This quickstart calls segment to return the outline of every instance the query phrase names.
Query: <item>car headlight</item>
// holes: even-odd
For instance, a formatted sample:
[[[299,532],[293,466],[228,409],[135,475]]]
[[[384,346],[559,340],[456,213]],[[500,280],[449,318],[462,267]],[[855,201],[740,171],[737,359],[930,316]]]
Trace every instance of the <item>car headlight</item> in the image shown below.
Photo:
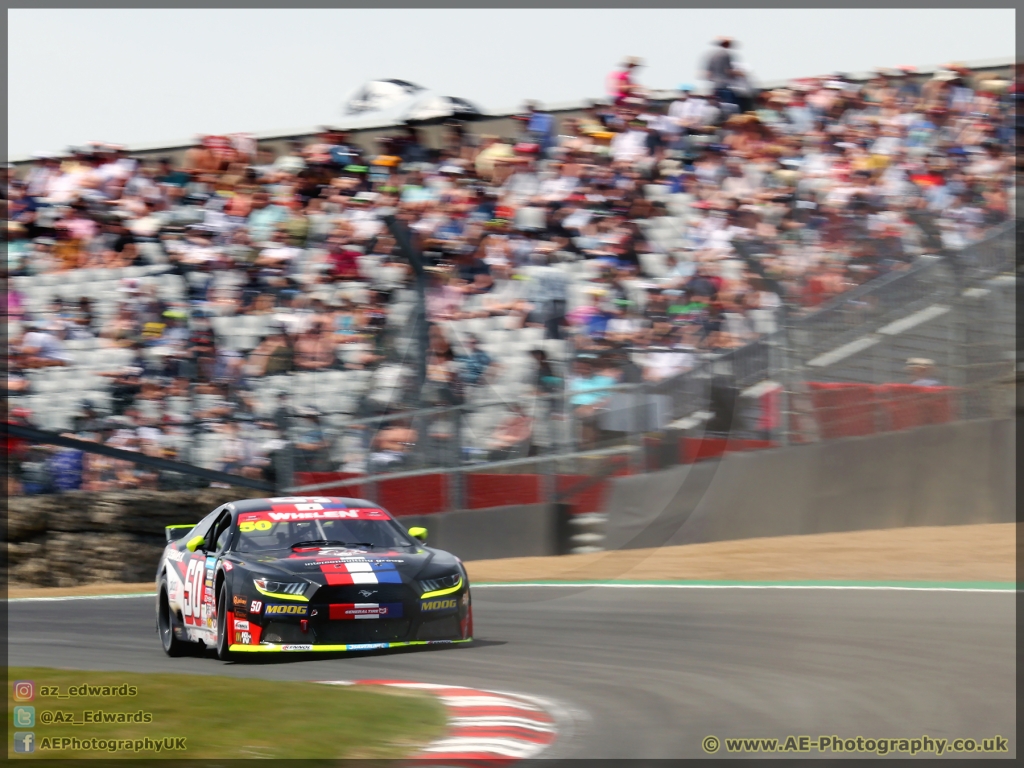
[[[257,578],[253,580],[256,587],[260,592],[267,593],[302,596],[308,585],[306,582],[285,582],[275,581],[264,578]]]
[[[456,587],[460,582],[462,578],[462,574],[457,572],[451,575],[430,579],[425,579],[419,580],[419,584],[423,593],[431,593]]]

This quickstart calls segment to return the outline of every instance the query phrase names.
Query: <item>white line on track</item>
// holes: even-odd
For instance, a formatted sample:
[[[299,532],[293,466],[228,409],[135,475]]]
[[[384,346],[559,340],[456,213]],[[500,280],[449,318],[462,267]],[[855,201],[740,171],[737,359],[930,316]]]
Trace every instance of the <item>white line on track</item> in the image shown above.
[[[871,590],[937,592],[974,592],[1015,594],[1016,588],[1002,588],[917,586],[879,585],[830,585],[770,584],[653,584],[635,583],[541,582],[516,582],[514,583],[485,583],[472,585],[472,589],[504,587],[505,588],[524,587],[587,588],[662,589],[755,589],[828,590]]]
[[[155,593],[143,593],[100,595],[85,595],[42,597],[7,598],[6,602],[59,602],[77,600],[94,600],[117,599],[147,598],[151,599],[155,597]]]

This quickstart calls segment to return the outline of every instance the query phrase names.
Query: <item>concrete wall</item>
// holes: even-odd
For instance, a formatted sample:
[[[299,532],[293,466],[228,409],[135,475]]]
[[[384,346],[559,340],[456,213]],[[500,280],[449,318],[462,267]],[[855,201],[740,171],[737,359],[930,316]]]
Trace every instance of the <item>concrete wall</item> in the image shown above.
[[[616,479],[606,507],[609,515],[606,547],[614,550],[734,539],[901,527],[1014,521],[1015,517],[1015,445],[1012,419],[970,421],[769,451],[732,454],[720,460],[699,463],[644,476]]]
[[[538,504],[536,505],[510,506],[481,510],[465,510],[419,516],[404,516],[397,519],[406,527],[422,526],[428,529],[428,545],[451,552],[465,561],[530,556],[557,555],[555,509],[554,505]]]

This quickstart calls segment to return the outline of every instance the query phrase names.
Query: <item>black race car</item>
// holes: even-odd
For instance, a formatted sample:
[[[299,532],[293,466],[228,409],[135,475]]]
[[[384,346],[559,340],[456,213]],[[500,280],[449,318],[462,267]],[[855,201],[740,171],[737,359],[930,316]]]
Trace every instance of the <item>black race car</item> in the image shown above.
[[[157,569],[157,630],[166,654],[176,657],[197,644],[216,647],[219,658],[226,660],[260,652],[360,651],[440,643],[466,643],[472,639],[472,612],[469,580],[461,561],[449,553],[425,547],[426,529],[412,527],[408,532],[376,504],[358,499],[323,497],[289,497],[236,501],[219,507],[195,526],[168,526],[166,547]]]

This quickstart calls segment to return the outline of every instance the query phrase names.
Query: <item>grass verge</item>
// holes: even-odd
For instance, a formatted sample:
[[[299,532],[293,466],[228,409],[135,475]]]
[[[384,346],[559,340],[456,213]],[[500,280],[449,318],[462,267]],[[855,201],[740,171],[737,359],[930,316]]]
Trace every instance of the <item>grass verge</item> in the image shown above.
[[[8,706],[15,727],[9,731],[8,758],[66,759],[71,758],[133,758],[140,763],[151,758],[314,759],[396,759],[406,757],[444,732],[446,723],[445,708],[435,697],[421,692],[358,686],[331,686],[305,682],[286,682],[194,675],[72,671],[49,668],[9,667]],[[15,753],[14,732],[33,732],[34,750],[31,754]],[[34,697],[28,701],[15,700],[16,681],[33,681]],[[34,707],[34,724],[30,726],[27,712],[20,724],[18,706]],[[90,742],[89,746],[59,741],[56,749],[43,747],[67,737]],[[72,688],[91,686],[93,695],[68,695]],[[112,752],[109,741],[132,741],[132,745],[117,744]],[[156,752],[155,743],[174,745]]]

